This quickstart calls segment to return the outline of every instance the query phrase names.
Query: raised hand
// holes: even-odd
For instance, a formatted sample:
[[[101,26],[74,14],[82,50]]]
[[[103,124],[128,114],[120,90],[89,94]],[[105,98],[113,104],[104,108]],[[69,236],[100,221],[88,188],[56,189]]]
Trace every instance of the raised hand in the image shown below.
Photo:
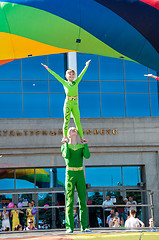
[[[45,65],[42,63],[40,64],[43,66],[48,70],[49,69],[47,65]]]
[[[146,74],[143,76],[149,77],[153,77],[153,75],[151,74]]]
[[[91,60],[88,60],[86,63],[87,68],[88,67]]]

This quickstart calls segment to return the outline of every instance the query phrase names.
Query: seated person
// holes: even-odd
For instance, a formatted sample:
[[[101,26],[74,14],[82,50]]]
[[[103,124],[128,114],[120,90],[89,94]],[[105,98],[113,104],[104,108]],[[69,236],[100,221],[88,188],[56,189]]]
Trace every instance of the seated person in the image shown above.
[[[29,219],[28,224],[28,226],[23,230],[36,230],[38,229],[34,227],[33,223],[33,219]]]

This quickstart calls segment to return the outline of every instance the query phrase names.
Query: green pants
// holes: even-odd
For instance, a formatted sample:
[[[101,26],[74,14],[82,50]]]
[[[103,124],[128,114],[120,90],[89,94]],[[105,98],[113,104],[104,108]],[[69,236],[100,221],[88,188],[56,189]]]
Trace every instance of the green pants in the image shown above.
[[[86,186],[84,174],[83,170],[76,171],[72,171],[66,170],[65,188],[66,202],[65,220],[66,222],[66,230],[71,229],[73,232],[74,226],[73,208],[74,202],[74,197],[75,185],[77,190],[79,202],[80,217],[81,229],[83,232],[88,226],[88,220],[86,202]]]
[[[67,137],[68,127],[69,125],[71,112],[72,112],[76,126],[78,132],[80,137],[84,137],[82,127],[80,121],[80,114],[79,110],[78,103],[77,99],[73,101],[74,100],[70,100],[66,99],[65,101],[64,108],[64,118],[63,131],[64,137]]]

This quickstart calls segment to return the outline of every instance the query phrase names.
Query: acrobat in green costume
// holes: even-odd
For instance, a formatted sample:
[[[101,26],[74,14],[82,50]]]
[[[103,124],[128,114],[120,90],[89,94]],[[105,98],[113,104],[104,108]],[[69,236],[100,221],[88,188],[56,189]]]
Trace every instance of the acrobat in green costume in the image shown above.
[[[82,127],[80,121],[80,114],[78,104],[78,98],[77,100],[78,92],[78,85],[82,78],[88,67],[86,65],[85,67],[81,73],[77,78],[76,80],[72,82],[64,80],[60,76],[50,69],[47,70],[57,79],[57,80],[63,84],[65,90],[66,96],[64,107],[64,116],[63,133],[64,137],[67,137],[68,126],[69,126],[71,112],[72,112],[76,126],[78,132],[81,139],[84,136],[83,133]]]
[[[88,226],[88,220],[86,204],[86,186],[83,168],[83,158],[84,156],[87,160],[90,156],[90,154],[87,143],[83,145],[81,144],[73,145],[66,143],[61,146],[62,155],[65,159],[66,165],[66,174],[65,183],[66,205],[65,219],[66,223],[66,230],[71,229],[73,232],[74,228],[74,222],[73,211],[74,197],[75,185],[77,190],[79,201],[80,218],[81,226],[81,230],[84,231]]]

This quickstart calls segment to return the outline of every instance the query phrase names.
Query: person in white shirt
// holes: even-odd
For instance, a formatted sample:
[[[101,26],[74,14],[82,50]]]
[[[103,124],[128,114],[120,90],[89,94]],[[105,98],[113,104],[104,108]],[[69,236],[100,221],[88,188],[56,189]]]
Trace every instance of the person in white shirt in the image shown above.
[[[137,205],[137,203],[134,199],[133,201],[133,197],[131,196],[129,196],[129,201],[125,204],[128,205],[133,205],[135,206],[128,207],[128,212],[130,216],[130,210],[133,209],[137,212],[137,209],[135,205]]]
[[[105,215],[105,219],[106,227],[108,227],[108,224],[106,222],[108,216],[110,215],[110,211],[113,205],[113,202],[111,201],[109,196],[106,196],[106,200],[104,201],[102,205],[103,205],[104,213]]]
[[[135,228],[140,226],[139,220],[136,218],[135,219],[136,213],[135,209],[131,209],[130,212],[130,217],[126,220],[125,224],[125,228]]]

